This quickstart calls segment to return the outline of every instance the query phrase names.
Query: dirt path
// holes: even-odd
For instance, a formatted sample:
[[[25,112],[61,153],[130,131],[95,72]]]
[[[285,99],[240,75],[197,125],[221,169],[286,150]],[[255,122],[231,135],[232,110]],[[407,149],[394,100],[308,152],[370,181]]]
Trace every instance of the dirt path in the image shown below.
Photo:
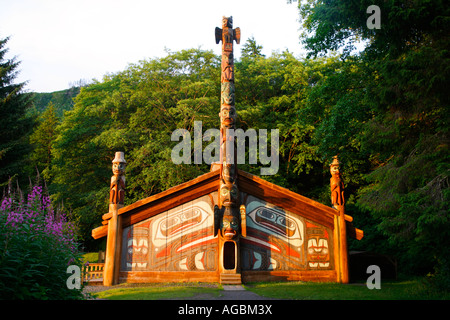
[[[191,297],[183,299],[185,300],[274,300],[270,298],[263,297],[259,295],[244,288],[240,285],[233,286],[229,285],[223,285],[224,290],[220,293],[219,297],[215,297],[209,294],[201,294]]]

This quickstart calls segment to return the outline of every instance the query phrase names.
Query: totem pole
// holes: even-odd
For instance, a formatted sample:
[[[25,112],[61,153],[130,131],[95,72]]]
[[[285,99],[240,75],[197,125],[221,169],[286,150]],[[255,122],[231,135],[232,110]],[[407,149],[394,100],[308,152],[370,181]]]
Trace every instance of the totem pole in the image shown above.
[[[332,207],[339,211],[339,216],[335,218],[335,235],[338,241],[339,246],[337,254],[338,259],[337,263],[338,277],[341,283],[348,283],[349,279],[348,274],[348,263],[347,240],[346,232],[345,211],[344,186],[340,172],[340,164],[337,156],[334,156],[330,168],[331,177],[330,180],[331,201]]]
[[[237,116],[235,106],[234,66],[233,55],[233,41],[240,44],[240,28],[233,29],[232,24],[232,17],[223,17],[222,22],[222,29],[216,26],[215,33],[216,43],[222,42],[221,79],[221,106],[219,115],[220,119],[220,131],[221,135],[220,146],[220,178],[218,203],[215,207],[214,213],[215,217],[215,234],[219,234],[219,249],[220,255],[219,264],[221,273],[235,274],[239,274],[239,238],[241,235],[245,236],[245,206],[239,207],[239,193],[237,181],[237,161],[236,146],[234,132],[230,132],[231,129],[236,129],[235,124]]]
[[[109,211],[112,215],[112,216],[108,223],[108,230],[107,243],[103,281],[103,285],[108,286],[118,284],[119,280],[120,259],[120,255],[122,239],[122,225],[121,218],[118,214],[119,209],[124,206],[125,182],[125,176],[124,176],[126,165],[123,152],[116,152],[115,157],[112,161],[112,166],[113,176],[111,177],[110,192],[110,198]]]

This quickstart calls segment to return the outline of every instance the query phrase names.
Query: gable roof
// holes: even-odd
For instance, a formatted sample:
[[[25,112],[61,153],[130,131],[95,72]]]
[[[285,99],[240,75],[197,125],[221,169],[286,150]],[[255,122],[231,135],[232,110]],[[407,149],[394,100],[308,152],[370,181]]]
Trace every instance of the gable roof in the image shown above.
[[[119,209],[118,214],[122,216],[122,225],[124,228],[144,220],[168,210],[215,191],[219,190],[220,169],[218,169],[154,195]],[[238,182],[239,190],[266,201],[283,209],[299,215],[330,228],[334,228],[334,217],[339,215],[339,211],[335,209],[325,205],[267,181],[257,176],[238,169]],[[96,228],[92,230],[92,235],[94,239],[99,239],[107,235],[108,221],[112,216],[111,212],[102,216],[103,220],[103,226]],[[349,235],[358,239],[362,239],[363,233],[361,230],[356,229],[351,225],[352,217],[346,215],[347,229],[351,228]]]

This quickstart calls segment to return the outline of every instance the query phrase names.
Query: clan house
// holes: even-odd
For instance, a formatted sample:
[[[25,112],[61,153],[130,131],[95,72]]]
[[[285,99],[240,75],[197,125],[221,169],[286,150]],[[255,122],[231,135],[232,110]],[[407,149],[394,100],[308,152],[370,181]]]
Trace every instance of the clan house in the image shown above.
[[[221,83],[220,126],[220,161],[212,164],[210,172],[125,207],[126,185],[125,178],[126,160],[123,152],[116,152],[113,162],[113,175],[111,179],[109,212],[103,215],[103,225],[91,231],[94,239],[108,237],[103,277],[103,285],[112,285],[124,282],[181,282],[194,281],[233,284],[256,281],[287,281],[292,280],[348,283],[348,265],[347,237],[362,238],[364,232],[353,227],[352,218],[345,214],[344,186],[342,181],[337,156],[330,160],[330,204],[322,204],[239,169],[231,148],[236,148],[232,137],[227,136],[228,130],[235,128],[236,118],[233,49],[234,43],[240,44],[240,28],[233,29],[232,18],[223,17],[222,27],[215,30],[216,43],[222,45]]]

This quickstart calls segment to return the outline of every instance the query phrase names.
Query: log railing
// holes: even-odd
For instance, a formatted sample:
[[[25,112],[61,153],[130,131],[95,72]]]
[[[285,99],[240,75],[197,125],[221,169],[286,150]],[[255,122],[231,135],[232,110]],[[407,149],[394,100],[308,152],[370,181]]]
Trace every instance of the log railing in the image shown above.
[[[103,273],[104,263],[89,263],[89,264],[85,266],[85,270],[83,278],[85,282],[87,282],[91,280],[99,279],[103,278]]]

